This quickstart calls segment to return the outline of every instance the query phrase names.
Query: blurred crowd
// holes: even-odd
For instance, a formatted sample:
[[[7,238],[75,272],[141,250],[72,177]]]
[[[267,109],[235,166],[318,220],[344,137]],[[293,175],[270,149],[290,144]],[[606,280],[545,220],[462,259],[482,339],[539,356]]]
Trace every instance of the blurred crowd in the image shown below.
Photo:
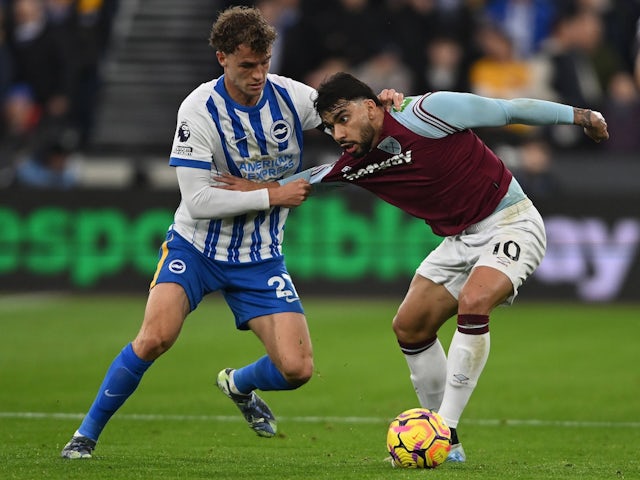
[[[15,183],[38,187],[70,188],[77,182],[69,160],[71,154],[82,149],[90,139],[101,82],[100,72],[119,0],[0,0],[0,187]]]
[[[498,151],[531,196],[558,193],[549,165],[554,151],[593,148],[640,157],[640,63],[636,69],[640,24],[640,0],[328,0],[321,2],[304,2],[300,0],[262,0],[255,3],[277,27],[279,34],[272,61],[272,71],[297,79],[316,87],[327,75],[339,70],[349,70],[378,91],[389,86],[411,95],[438,90],[464,91],[501,98],[534,97],[602,111],[607,119],[612,139],[596,147],[576,128],[569,126],[542,128],[516,126],[480,132],[485,140]]]
[[[333,0],[315,1],[287,0],[227,1],[212,2],[216,9],[239,4],[258,6],[279,32],[273,53],[271,71],[317,86],[328,75],[340,70],[350,71],[377,90],[390,86],[409,95],[438,90],[464,91],[501,98],[534,97],[602,111],[607,119],[612,138],[596,148],[627,155],[640,153],[640,54],[640,0]],[[72,186],[74,180],[65,158],[90,142],[101,81],[100,68],[109,43],[119,0],[0,0],[0,97],[2,104],[0,151],[0,179],[32,185]],[[594,148],[576,128],[567,127],[540,128],[513,126],[479,133],[496,149],[532,195],[550,193],[556,188],[548,169],[555,150]],[[14,177],[1,173],[17,165]]]

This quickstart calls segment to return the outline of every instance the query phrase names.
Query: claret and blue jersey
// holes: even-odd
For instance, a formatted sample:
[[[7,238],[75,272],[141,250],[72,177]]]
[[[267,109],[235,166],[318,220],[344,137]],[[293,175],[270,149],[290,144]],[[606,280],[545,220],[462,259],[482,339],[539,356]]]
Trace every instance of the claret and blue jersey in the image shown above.
[[[476,127],[496,127],[516,123],[532,125],[569,124],[574,120],[572,107],[551,102],[531,99],[517,99],[511,100],[493,99],[465,93],[438,92],[405,99],[401,108],[396,111],[386,112],[379,142],[370,152],[358,159],[345,152],[335,163],[314,168],[296,175],[314,183],[352,183],[368,190],[387,202],[418,218],[425,220],[436,234],[446,236],[458,234],[469,226],[482,220],[492,213],[522,200],[525,194],[501,160],[471,130]]]

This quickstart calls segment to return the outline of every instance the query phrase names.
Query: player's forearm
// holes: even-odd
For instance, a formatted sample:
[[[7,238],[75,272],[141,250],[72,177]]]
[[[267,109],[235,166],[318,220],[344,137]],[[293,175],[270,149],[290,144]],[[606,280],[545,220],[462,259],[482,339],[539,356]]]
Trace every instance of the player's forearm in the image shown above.
[[[269,196],[266,187],[250,191],[232,191],[213,187],[210,183],[210,171],[183,167],[177,167],[176,171],[183,201],[193,219],[214,219],[227,218],[251,212],[269,209]]]
[[[561,124],[572,124],[574,120],[574,113],[572,107],[562,104],[543,100],[523,98],[513,99],[514,100],[501,101],[506,111],[509,124],[521,123],[520,124],[539,126]]]
[[[183,199],[192,218],[197,219],[217,219],[233,217],[256,211],[267,210],[270,208],[269,194],[266,188],[249,192],[231,191],[219,189],[212,187],[207,187],[187,197],[183,195]]]
[[[421,99],[421,109],[455,127],[461,129],[483,127],[499,127],[511,124],[540,125],[573,124],[573,111],[571,106],[548,101],[528,98],[506,99],[490,98],[468,93],[452,92],[436,92]]]

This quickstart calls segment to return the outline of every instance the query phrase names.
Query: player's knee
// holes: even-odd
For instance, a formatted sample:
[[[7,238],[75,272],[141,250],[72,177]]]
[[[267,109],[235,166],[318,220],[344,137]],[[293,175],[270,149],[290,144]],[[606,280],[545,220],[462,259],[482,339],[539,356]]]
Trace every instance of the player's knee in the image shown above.
[[[313,372],[313,363],[312,359],[307,359],[295,363],[291,363],[284,365],[281,372],[286,381],[292,386],[297,387],[304,385],[311,379]]]
[[[144,360],[149,361],[154,360],[161,356],[164,353],[169,350],[175,341],[175,339],[161,336],[162,335],[146,336],[139,336],[133,341],[133,349],[137,356]]]
[[[472,290],[464,291],[464,290],[459,294],[458,305],[458,311],[463,312],[470,312],[478,314],[489,314],[493,307],[494,300],[491,296],[480,290]]]
[[[393,319],[392,324],[392,329],[396,337],[401,340],[405,340],[407,337],[411,337],[414,329],[409,329],[406,324],[400,316],[396,315]]]
[[[437,332],[437,328],[427,319],[413,319],[398,313],[394,318],[392,322],[392,329],[398,341],[402,342],[415,343],[434,336]]]

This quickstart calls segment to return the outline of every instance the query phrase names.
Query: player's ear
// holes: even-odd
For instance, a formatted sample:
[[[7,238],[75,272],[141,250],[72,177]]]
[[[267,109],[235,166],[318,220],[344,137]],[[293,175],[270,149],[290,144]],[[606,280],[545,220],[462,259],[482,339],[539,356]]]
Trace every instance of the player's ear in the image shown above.
[[[365,99],[365,103],[369,116],[371,117],[375,114],[377,109],[378,109],[378,105],[374,100],[370,99]]]
[[[226,65],[226,56],[224,52],[217,50],[216,53],[216,57],[220,65],[220,66],[224,68]]]

